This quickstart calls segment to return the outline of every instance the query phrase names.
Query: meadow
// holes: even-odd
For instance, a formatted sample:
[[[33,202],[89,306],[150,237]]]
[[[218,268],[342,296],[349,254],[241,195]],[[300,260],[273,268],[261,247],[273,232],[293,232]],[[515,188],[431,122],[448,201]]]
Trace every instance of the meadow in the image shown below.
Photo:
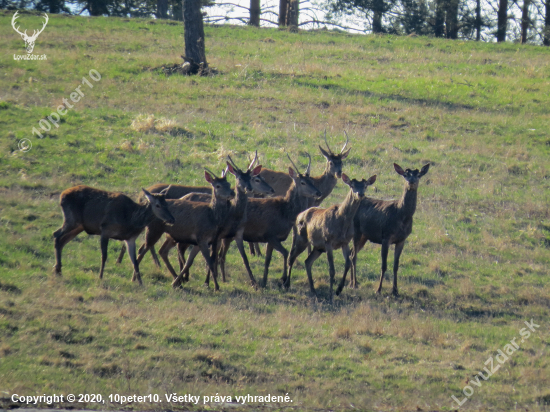
[[[80,394],[159,395],[163,403],[79,403],[71,406],[88,409],[203,410],[456,410],[466,384],[474,390],[460,410],[550,410],[550,287],[547,274],[550,260],[550,49],[531,45],[474,43],[421,37],[367,36],[328,31],[298,32],[226,26],[206,26],[207,59],[218,73],[210,78],[167,75],[165,69],[183,61],[183,27],[180,23],[145,19],[93,18],[51,15],[48,25],[37,41],[34,53],[48,55],[45,61],[14,61],[13,54],[25,54],[24,43],[11,27],[12,11],[1,10],[0,21],[0,408],[12,407],[11,395]],[[312,268],[319,299],[311,298],[301,255],[288,293],[278,288],[283,259],[275,252],[266,289],[253,290],[235,247],[229,252],[229,278],[219,292],[203,287],[204,263],[199,256],[182,291],[170,288],[171,276],[146,257],[141,266],[144,287],[131,282],[132,268],[127,258],[119,265],[114,264],[121,242],[111,241],[104,280],[98,281],[100,261],[99,237],[80,235],[64,248],[63,277],[53,275],[54,253],[52,233],[63,223],[58,194],[73,185],[84,184],[137,197],[141,188],[160,182],[205,185],[203,167],[221,171],[228,153],[242,166],[257,148],[263,166],[286,171],[285,149],[304,166],[306,151],[313,157],[312,175],[322,174],[325,162],[318,148],[325,130],[332,150],[340,149],[348,132],[352,149],[343,169],[352,179],[379,175],[368,195],[387,199],[400,197],[404,183],[391,164],[414,169],[430,162],[430,171],[421,181],[413,231],[404,248],[398,278],[400,297],[391,297],[391,277],[388,272],[381,295],[374,294],[380,270],[380,246],[368,244],[358,257],[358,289],[346,288],[333,304],[328,303],[328,266],[323,255]],[[82,85],[83,96],[42,139],[31,132],[81,85],[85,76],[93,86]],[[468,383],[515,337],[519,347],[490,378],[476,386]],[[232,397],[231,403],[166,402],[164,394]],[[288,395],[292,402],[235,404],[235,396]],[[323,205],[340,203],[348,190],[340,181]],[[522,342],[520,332],[530,320],[541,326]],[[253,274],[260,279],[264,260],[250,256]],[[40,17],[22,14],[21,24],[39,24]],[[336,252],[337,282],[343,271],[343,256]],[[30,139],[30,151],[18,150],[21,139]],[[100,73],[101,80],[90,80],[90,69]],[[149,119],[149,126],[138,127],[137,122]]]

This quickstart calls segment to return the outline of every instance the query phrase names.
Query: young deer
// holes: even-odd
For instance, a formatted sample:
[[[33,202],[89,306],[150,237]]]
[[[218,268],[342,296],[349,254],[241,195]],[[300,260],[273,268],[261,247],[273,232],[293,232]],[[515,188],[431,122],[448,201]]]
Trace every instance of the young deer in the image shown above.
[[[246,171],[239,169],[233,161],[230,156],[228,156],[230,163],[227,163],[228,170],[236,177],[236,185],[237,195],[231,202],[231,206],[225,222],[220,228],[220,232],[219,239],[230,239],[237,238],[237,246],[250,279],[253,286],[257,285],[249,265],[248,259],[245,252],[242,237],[237,235],[243,231],[246,220],[246,210],[248,199],[247,192],[271,193],[273,189],[262,180],[261,183],[252,183],[260,172],[262,167],[261,165],[251,169],[252,163]],[[210,202],[210,196],[206,194],[192,193],[183,197],[182,200],[206,202]],[[174,245],[169,238],[162,247],[162,253],[166,254]],[[225,283],[225,255],[223,259],[219,261],[222,273],[222,279]],[[179,255],[183,254],[189,245],[178,243]],[[182,280],[187,282],[189,278],[189,271],[186,271]],[[210,271],[208,273],[205,284],[209,283]],[[174,276],[173,268],[169,268]],[[196,250],[191,252],[196,254]],[[218,259],[222,259],[221,255]]]
[[[298,214],[307,208],[309,198],[321,196],[321,192],[315,187],[309,174],[312,158],[308,155],[309,163],[304,174],[300,174],[297,167],[287,154],[294,168],[289,168],[289,175],[292,179],[292,183],[288,189],[284,197],[279,196],[272,198],[262,199],[252,198],[248,200],[246,223],[242,235],[243,241],[267,243],[262,286],[266,287],[267,283],[268,272],[273,249],[282,254],[284,259],[284,267],[283,276],[286,277],[287,269],[288,252],[282,244],[287,238]],[[226,253],[228,245],[224,245],[221,253]]]
[[[389,247],[395,244],[393,273],[394,277],[392,294],[398,297],[397,276],[400,256],[407,238],[412,231],[413,217],[416,209],[418,184],[420,180],[429,170],[429,164],[424,165],[420,171],[408,169],[404,170],[398,165],[394,163],[395,171],[406,180],[404,191],[400,200],[389,201],[367,198],[363,199],[354,219],[354,234],[353,238],[354,244],[352,252],[352,265],[350,287],[357,287],[356,274],[356,265],[357,255],[367,241],[382,245],[381,252],[382,261],[381,270],[381,275],[377,293],[381,293],[382,283],[387,267],[387,259]],[[345,273],[338,290],[342,290],[345,280]]]
[[[110,238],[125,241],[129,251],[134,270],[132,281],[138,280],[142,285],[141,276],[139,270],[139,264],[136,260],[135,247],[135,240],[143,230],[155,217],[171,225],[175,222],[166,202],[164,193],[152,194],[142,188],[147,200],[147,204],[140,204],[136,203],[126,195],[101,190],[81,185],[63,191],[60,196],[60,203],[64,216],[64,222],[62,227],[53,233],[56,256],[55,272],[61,275],[61,256],[63,247],[71,240],[84,230],[89,234],[102,236],[100,242],[101,246],[102,258],[99,277],[103,278],[104,267],[107,257],[107,247]]]
[[[333,251],[342,248],[342,252],[345,259],[345,271],[349,270],[351,264],[349,247],[348,245],[353,235],[353,219],[368,186],[373,184],[376,179],[376,174],[367,180],[359,181],[355,179],[350,180],[346,174],[342,174],[342,181],[351,188],[344,201],[339,205],[335,205],[329,208],[312,207],[298,215],[293,230],[293,243],[290,256],[288,277],[283,276],[281,280],[285,288],[289,288],[292,267],[297,257],[310,245],[314,248],[306,260],[305,263],[311,292],[316,295],[311,272],[311,268],[314,262],[322,253],[326,252],[329,265],[330,283],[330,301],[332,301],[333,288],[335,273]]]
[[[194,202],[180,199],[172,200],[167,200],[168,208],[177,220],[173,226],[167,226],[158,220],[152,221],[147,227],[145,244],[137,259],[139,263],[148,249],[156,243],[164,233],[176,243],[184,243],[198,246],[197,252],[201,251],[214,278],[215,289],[220,290],[217,282],[216,253],[210,255],[209,244],[216,251],[220,227],[224,223],[230,208],[229,200],[235,196],[235,192],[231,189],[224,172],[221,178],[217,178],[214,174],[205,169],[205,179],[212,187],[214,194],[211,198],[210,203]],[[166,254],[159,252],[167,267],[171,267]],[[190,256],[184,269],[188,269],[194,258]],[[174,286],[179,284],[180,280],[174,282]]]

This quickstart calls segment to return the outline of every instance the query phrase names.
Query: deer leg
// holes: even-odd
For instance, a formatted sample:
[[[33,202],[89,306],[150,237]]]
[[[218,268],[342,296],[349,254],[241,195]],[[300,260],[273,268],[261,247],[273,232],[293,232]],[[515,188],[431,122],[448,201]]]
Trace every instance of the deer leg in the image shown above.
[[[262,253],[260,248],[260,244],[256,242],[255,241],[254,246],[255,252],[258,257],[262,257]]]
[[[336,291],[336,296],[338,296],[341,292],[342,291],[345,284],[345,281],[347,273],[350,269],[352,266],[352,262],[350,258],[350,252],[349,245],[344,245],[342,248],[342,253],[345,260],[345,267],[343,276],[341,281]],[[351,278],[352,274],[350,274]]]
[[[227,250],[225,254],[222,252],[225,246],[225,240],[227,239],[221,239],[223,240],[218,240],[218,249],[216,253],[218,261],[218,265],[220,268],[222,275],[222,282],[226,282],[225,260],[225,256],[227,252]]]
[[[143,284],[141,278],[141,276],[139,270],[139,265],[136,258],[136,250],[135,239],[137,238],[133,238],[126,241],[126,243],[130,259],[132,263],[134,270],[132,280],[132,282],[136,280],[139,282],[140,286],[144,285]]]
[[[206,262],[207,275],[204,284],[208,286],[209,284],[211,273],[210,269],[209,268],[208,262]],[[217,247],[217,251],[215,252],[216,256],[219,256],[220,252],[220,248],[222,247],[222,242],[219,242]],[[225,266],[222,270],[223,283],[224,281],[225,283],[225,275],[224,270],[225,272]],[[212,259],[214,259],[214,252],[212,252]]]
[[[54,233],[55,238],[54,241],[55,254],[56,258],[56,263],[54,267],[54,270],[57,275],[61,275],[61,269],[62,265],[61,261],[62,251],[63,247],[85,229],[81,226],[72,229],[68,232],[62,228]]]
[[[288,267],[288,275],[286,279],[282,277],[281,281],[285,289],[289,289],[290,285],[290,280],[292,268],[297,258],[306,248],[310,246],[310,245],[307,239],[297,233],[296,227],[293,227],[293,243],[290,255]]]
[[[359,252],[364,246],[367,240],[364,236],[354,240],[354,245],[351,254],[352,263],[351,272],[350,283],[350,287],[355,289],[359,286],[356,278],[356,274],[357,256]]]
[[[188,272],[189,269],[193,263],[194,260],[196,256],[200,250],[198,246],[194,246],[189,254],[188,258],[183,269],[182,270],[172,283],[172,288],[176,288],[180,286],[184,275],[184,273]],[[160,252],[159,253],[163,252],[162,251],[162,247]],[[162,258],[162,253],[161,256]]]
[[[118,257],[116,261],[116,264],[120,264],[121,263],[126,251],[126,243],[123,243]]]
[[[397,285],[397,275],[399,264],[399,259],[404,247],[405,241],[401,241],[403,242],[400,242],[395,245],[394,258],[394,263],[393,272],[394,276],[392,294],[395,296],[399,296]]]
[[[334,262],[333,251],[332,246],[327,244],[326,246],[326,250],[327,258],[329,265],[330,287],[330,288],[329,300],[331,304],[333,300],[333,289],[335,277],[335,271]]]
[[[313,249],[311,253],[309,254],[307,259],[305,261],[306,270],[310,287],[310,290],[313,295],[316,296],[316,292],[314,286],[311,271],[312,266],[314,262],[322,253],[322,252],[316,249]]]
[[[382,262],[381,273],[380,282],[377,290],[376,293],[379,294],[381,293],[382,286],[384,275],[387,269],[387,259],[389,248],[389,241],[385,240],[382,243],[381,252]]]
[[[150,245],[152,246],[149,248],[153,259],[156,266],[160,269],[161,267],[159,259],[155,250],[154,245]]]
[[[282,278],[286,279],[287,278],[287,274],[288,262],[289,253],[286,249],[278,239],[273,239],[269,242],[273,245],[273,248],[282,254],[284,260],[283,264],[284,266]],[[266,284],[267,282],[267,277],[266,279]]]
[[[180,274],[182,271],[186,261],[185,257],[185,253],[189,245],[187,244],[182,243],[178,243],[177,245],[178,249],[178,258],[179,268]],[[183,279],[185,282],[189,281],[189,269],[185,274],[185,275]]]
[[[173,277],[175,279],[178,277],[168,258],[168,254],[171,249],[175,246],[176,246],[176,242],[170,237],[167,237],[164,243],[161,247],[159,251],[159,253],[166,266],[170,273]],[[138,261],[139,263],[139,258]]]
[[[99,278],[102,279],[103,277],[104,268],[107,257],[108,246],[109,238],[107,237],[101,236],[100,242],[102,259],[101,260],[101,264]]]
[[[271,243],[268,243],[266,249],[266,253],[264,267],[264,273],[262,282],[260,286],[262,287],[266,287],[267,285],[267,280],[269,267],[271,260],[272,256],[273,246]]]
[[[204,258],[207,263],[209,271],[212,273],[212,277],[214,281],[215,287],[215,291],[219,291],[219,285],[217,281],[217,238],[212,243],[212,256],[210,253],[210,249],[205,241],[199,245],[201,253],[202,253]]]
[[[246,255],[244,246],[243,237],[242,238],[243,233],[241,232],[237,234],[235,239],[236,241],[237,247],[240,253],[251,282],[251,285],[255,288],[257,288],[257,283],[250,268],[248,259]],[[223,255],[224,261],[221,263],[222,271],[224,266],[225,260],[225,253],[227,253],[227,247]]]
[[[248,242],[250,254],[253,256],[255,256],[256,255],[255,250],[255,244],[252,242]]]

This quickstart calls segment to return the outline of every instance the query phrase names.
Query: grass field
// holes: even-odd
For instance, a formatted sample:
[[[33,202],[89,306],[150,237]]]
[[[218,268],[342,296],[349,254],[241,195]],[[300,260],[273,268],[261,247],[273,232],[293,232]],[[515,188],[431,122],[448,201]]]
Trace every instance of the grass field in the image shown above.
[[[452,41],[419,37],[363,36],[325,31],[293,33],[278,30],[223,26],[206,28],[207,58],[219,72],[215,77],[166,76],[160,67],[180,62],[183,51],[183,27],[175,23],[138,19],[88,18],[51,15],[47,28],[38,38],[34,53],[48,55],[44,61],[14,61],[13,54],[25,54],[24,43],[10,26],[12,12],[0,11],[0,397],[0,407],[9,407],[11,395],[80,394],[159,395],[163,403],[125,404],[124,409],[183,409],[238,410],[234,404],[167,402],[163,394],[214,396],[266,395],[289,396],[291,403],[248,403],[238,408],[249,410],[454,410],[467,384],[474,392],[459,409],[550,411],[550,289],[547,266],[550,261],[550,48]],[[275,253],[266,290],[252,290],[236,248],[229,252],[229,279],[218,292],[203,287],[204,265],[199,258],[183,291],[171,290],[169,274],[146,258],[141,266],[144,288],[131,282],[131,263],[114,264],[121,243],[111,241],[104,281],[98,281],[100,261],[99,239],[82,234],[64,248],[63,277],[53,276],[54,254],[52,232],[62,225],[59,192],[79,183],[136,196],[141,188],[159,182],[203,185],[202,166],[221,171],[228,152],[240,165],[257,148],[262,165],[282,171],[288,166],[284,152],[313,155],[312,174],[321,174],[325,162],[318,149],[325,129],[333,150],[342,146],[346,129],[353,149],[343,168],[350,177],[379,176],[369,195],[397,199],[403,190],[403,179],[393,171],[392,162],[414,169],[430,162],[430,173],[421,181],[414,227],[403,252],[398,280],[401,297],[392,298],[389,276],[379,297],[374,292],[380,269],[380,246],[368,244],[358,257],[358,290],[345,289],[331,306],[328,302],[328,266],[323,255],[312,269],[320,300],[311,300],[303,264],[296,266],[290,291],[284,293],[276,286],[282,271],[282,258]],[[42,139],[31,132],[80,86],[84,95]],[[469,383],[515,337],[519,347],[486,382]],[[158,130],[132,127],[132,121],[152,115],[172,121]],[[342,202],[347,187],[340,182],[325,204]],[[520,331],[530,319],[540,327],[521,343]],[[75,408],[122,408],[116,404],[79,403]],[[260,278],[263,260],[251,257],[252,271]],[[39,17],[21,16],[23,28],[39,24]],[[25,153],[18,149],[19,140],[27,138],[33,147]],[[343,258],[337,253],[337,280],[343,272]],[[92,68],[102,75],[98,81],[89,78]]]

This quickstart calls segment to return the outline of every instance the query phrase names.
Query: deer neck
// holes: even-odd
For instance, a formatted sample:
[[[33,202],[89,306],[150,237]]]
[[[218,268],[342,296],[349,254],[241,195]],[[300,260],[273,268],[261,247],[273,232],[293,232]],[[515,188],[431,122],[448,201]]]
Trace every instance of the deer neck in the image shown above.
[[[285,203],[287,211],[287,214],[293,216],[297,216],[299,213],[307,208],[307,197],[301,196],[298,192],[298,188],[294,180],[293,180],[285,196]]]
[[[400,214],[404,217],[412,217],[415,213],[417,202],[417,189],[418,185],[409,185],[407,182],[402,196],[398,203],[398,207],[400,211]]]
[[[321,191],[323,198],[329,195],[337,184],[337,179],[330,171],[330,167],[327,163],[324,173],[318,177],[314,177],[313,179],[315,186]]]
[[[350,190],[344,201],[339,205],[337,215],[338,217],[342,217],[347,220],[352,221],[360,205],[362,198],[355,197],[352,190]]]
[[[145,205],[136,204],[136,207],[131,217],[131,222],[132,226],[137,227],[144,227],[150,224],[155,217],[150,202]]]
[[[211,198],[210,207],[212,211],[215,223],[219,225],[224,222],[228,212],[231,204],[229,200],[218,198],[214,194]]]
[[[233,214],[236,216],[240,215],[241,216],[245,214],[248,198],[248,197],[245,191],[241,187],[237,186],[236,190],[237,192],[235,197],[232,202],[232,206]]]

